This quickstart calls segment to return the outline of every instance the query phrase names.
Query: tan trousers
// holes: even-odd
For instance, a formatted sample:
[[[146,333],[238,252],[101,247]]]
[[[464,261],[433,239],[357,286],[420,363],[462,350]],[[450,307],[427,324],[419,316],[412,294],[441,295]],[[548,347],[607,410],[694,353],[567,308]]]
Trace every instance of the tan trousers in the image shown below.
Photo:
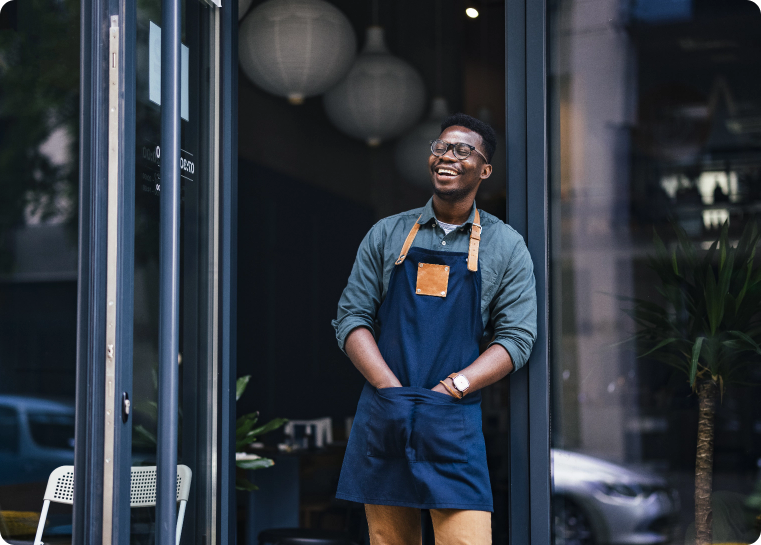
[[[365,504],[371,545],[421,545],[422,541],[421,519],[420,510],[416,508]],[[433,525],[436,545],[492,545],[491,525],[491,513],[486,511],[451,509],[430,509]]]

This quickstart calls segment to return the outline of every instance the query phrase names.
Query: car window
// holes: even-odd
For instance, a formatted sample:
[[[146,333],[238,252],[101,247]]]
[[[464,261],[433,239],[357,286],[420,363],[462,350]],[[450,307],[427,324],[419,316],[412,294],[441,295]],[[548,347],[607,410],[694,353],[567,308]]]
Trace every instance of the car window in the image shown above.
[[[74,416],[66,414],[39,412],[30,412],[28,415],[29,426],[31,435],[34,442],[41,447],[72,449],[74,448]]]
[[[18,414],[16,410],[10,407],[6,407],[0,406],[0,452],[18,452],[19,432]]]

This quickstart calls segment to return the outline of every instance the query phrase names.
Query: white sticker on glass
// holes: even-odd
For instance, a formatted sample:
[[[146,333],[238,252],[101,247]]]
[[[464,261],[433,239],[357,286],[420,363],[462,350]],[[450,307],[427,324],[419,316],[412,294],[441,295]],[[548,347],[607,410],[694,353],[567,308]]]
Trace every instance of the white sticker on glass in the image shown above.
[[[157,105],[161,106],[161,28],[150,21],[149,34],[149,99]],[[181,118],[189,122],[189,81],[188,77],[189,69],[189,48],[183,44],[181,48]]]

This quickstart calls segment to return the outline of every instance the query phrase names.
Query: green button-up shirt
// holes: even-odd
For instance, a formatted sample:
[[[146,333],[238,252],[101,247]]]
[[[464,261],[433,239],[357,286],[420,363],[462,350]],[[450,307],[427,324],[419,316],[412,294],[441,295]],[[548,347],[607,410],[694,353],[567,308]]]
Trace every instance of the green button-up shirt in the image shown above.
[[[485,338],[504,347],[510,355],[516,370],[526,363],[536,337],[537,324],[536,293],[532,262],[523,238],[513,229],[497,218],[483,211],[479,211],[482,228],[479,252],[479,266],[481,270],[481,311]],[[354,328],[365,327],[377,334],[377,313],[387,293],[391,273],[407,236],[416,220],[421,226],[412,246],[432,250],[468,253],[470,227],[475,219],[475,205],[466,223],[447,235],[437,224],[431,200],[424,207],[385,218],[374,225],[362,241],[347,285],[339,301],[337,319],[333,321],[339,346],[343,351],[346,338]]]

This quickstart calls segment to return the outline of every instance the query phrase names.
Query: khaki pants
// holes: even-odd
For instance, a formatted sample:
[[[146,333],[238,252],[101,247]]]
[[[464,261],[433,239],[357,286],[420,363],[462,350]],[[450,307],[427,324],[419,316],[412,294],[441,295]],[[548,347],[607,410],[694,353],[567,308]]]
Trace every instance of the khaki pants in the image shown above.
[[[371,545],[421,545],[422,535],[420,510],[416,508],[365,504]],[[491,512],[453,509],[430,509],[433,525],[436,545],[491,545]]]

